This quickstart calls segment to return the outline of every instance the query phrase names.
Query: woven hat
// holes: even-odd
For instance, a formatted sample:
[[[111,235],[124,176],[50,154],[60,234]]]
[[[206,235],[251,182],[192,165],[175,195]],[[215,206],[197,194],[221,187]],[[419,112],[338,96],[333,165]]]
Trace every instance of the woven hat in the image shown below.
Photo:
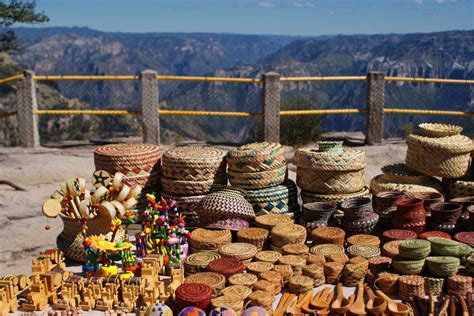
[[[188,147],[179,147],[171,149],[165,152],[162,158],[162,162],[163,176],[164,176],[170,179],[190,181],[204,181],[216,178],[225,178],[226,174],[226,162],[225,158],[226,152],[218,148],[210,147],[186,146]]]
[[[237,189],[228,187],[224,188],[220,188],[216,191],[209,194],[200,201],[195,210],[199,216],[201,225],[209,227],[236,230],[244,229],[249,227],[249,221],[255,218],[255,214],[251,205],[251,204],[246,201],[241,191]]]
[[[96,148],[94,152],[94,161],[96,170],[104,170],[111,174],[119,172],[123,174],[123,183],[132,186],[137,184],[145,188],[156,188],[160,182],[160,147],[150,144],[126,144],[109,144]]]

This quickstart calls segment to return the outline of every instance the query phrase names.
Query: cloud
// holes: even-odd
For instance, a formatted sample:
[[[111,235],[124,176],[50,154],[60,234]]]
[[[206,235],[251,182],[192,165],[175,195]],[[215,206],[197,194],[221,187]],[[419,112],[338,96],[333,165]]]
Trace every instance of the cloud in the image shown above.
[[[274,3],[272,3],[268,1],[263,1],[258,4],[258,7],[263,8],[273,8],[278,7],[278,5]]]
[[[311,2],[293,2],[288,4],[289,7],[298,8],[310,8],[315,7],[315,4]]]
[[[456,0],[435,0],[435,3],[440,5],[450,3],[455,3],[459,1]]]

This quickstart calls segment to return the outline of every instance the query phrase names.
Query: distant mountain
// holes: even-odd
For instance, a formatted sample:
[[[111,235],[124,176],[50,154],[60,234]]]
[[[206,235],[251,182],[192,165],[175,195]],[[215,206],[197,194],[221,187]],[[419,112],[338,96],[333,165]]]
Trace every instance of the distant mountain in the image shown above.
[[[474,30],[418,34],[406,34],[331,36],[310,38],[279,36],[220,34],[154,33],[145,34],[100,32],[86,28],[43,28],[21,29],[16,30],[25,50],[11,57],[18,63],[43,74],[136,74],[141,70],[150,68],[167,75],[199,75],[241,77],[258,77],[264,72],[275,71],[284,76],[316,76],[351,75],[364,76],[370,71],[381,71],[390,76],[424,77],[474,79]],[[176,109],[243,111],[260,111],[260,86],[252,84],[181,82],[160,82],[161,108]],[[466,85],[451,85],[400,83],[386,83],[386,107],[457,110],[472,111],[474,107],[474,87]],[[298,108],[298,103],[310,108],[364,108],[366,100],[366,82],[327,82],[319,83],[295,82],[283,84],[282,108]],[[163,134],[166,139],[185,138],[240,142],[251,140],[259,123],[259,119],[192,117],[162,117]],[[67,82],[49,84],[67,98],[81,99],[81,106],[91,108],[137,108],[139,99],[137,82]],[[385,136],[404,136],[415,124],[425,121],[447,121],[463,125],[467,133],[474,135],[474,125],[471,118],[429,116],[393,115],[387,114]],[[323,129],[327,131],[347,131],[364,130],[365,115],[334,115],[322,117]],[[114,125],[114,131],[131,134],[138,132],[136,121],[130,126],[130,120],[124,122],[119,118],[106,122]],[[70,135],[80,138],[81,132],[66,130],[63,136],[60,130],[55,130],[54,138]],[[99,129],[86,135],[110,136]],[[41,107],[62,106],[45,100]],[[44,130],[46,140],[54,136]],[[313,120],[315,117],[305,117],[300,120]],[[66,124],[65,129],[74,127]]]

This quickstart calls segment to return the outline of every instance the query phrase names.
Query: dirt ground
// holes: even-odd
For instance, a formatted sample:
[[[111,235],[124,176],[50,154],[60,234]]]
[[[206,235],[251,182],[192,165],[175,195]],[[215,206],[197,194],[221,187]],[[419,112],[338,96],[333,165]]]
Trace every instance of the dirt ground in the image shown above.
[[[55,241],[63,226],[60,219],[50,219],[43,216],[41,212],[42,204],[65,178],[78,177],[90,178],[94,170],[93,153],[94,147],[89,146],[58,149],[54,148],[25,149],[21,148],[0,148],[0,180],[9,180],[27,191],[17,191],[6,185],[0,185],[0,275],[12,273],[30,273],[31,260],[41,251],[49,247],[55,247]],[[388,141],[382,146],[362,146],[356,147],[366,152],[367,158],[366,181],[368,185],[371,178],[380,173],[380,169],[383,165],[405,161],[406,144],[401,141]],[[293,148],[288,147],[286,156],[290,162],[294,152]],[[290,164],[290,178],[295,179],[295,167]],[[47,224],[52,227],[48,230],[44,229]]]

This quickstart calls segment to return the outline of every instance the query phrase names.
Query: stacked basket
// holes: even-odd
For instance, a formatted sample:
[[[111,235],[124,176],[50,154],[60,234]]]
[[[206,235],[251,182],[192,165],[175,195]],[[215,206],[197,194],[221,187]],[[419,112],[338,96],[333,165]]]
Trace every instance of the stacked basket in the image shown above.
[[[290,180],[287,180],[287,164],[284,155],[283,147],[280,144],[263,142],[249,144],[239,147],[228,152],[227,157],[229,168],[229,180],[232,186],[247,190],[246,198],[253,206],[256,215],[271,214],[279,214],[293,212],[298,212],[297,191],[296,185]]]
[[[197,226],[197,219],[195,215],[192,211],[195,207],[206,194],[210,192],[212,187],[217,184],[227,184],[227,179],[226,170],[225,151],[217,148],[209,147],[180,147],[168,150],[163,156],[162,161],[162,167],[163,171],[162,184],[163,189],[162,196],[165,198],[174,198],[180,206],[187,210],[187,220],[189,226]]]
[[[348,198],[368,195],[368,191],[364,186],[365,153],[361,151],[348,148],[342,146],[342,142],[334,142],[318,142],[318,148],[315,149],[311,148],[297,150],[294,157],[294,163],[297,167],[297,184],[302,190],[301,195],[304,203],[318,202],[321,201],[337,203]]]

